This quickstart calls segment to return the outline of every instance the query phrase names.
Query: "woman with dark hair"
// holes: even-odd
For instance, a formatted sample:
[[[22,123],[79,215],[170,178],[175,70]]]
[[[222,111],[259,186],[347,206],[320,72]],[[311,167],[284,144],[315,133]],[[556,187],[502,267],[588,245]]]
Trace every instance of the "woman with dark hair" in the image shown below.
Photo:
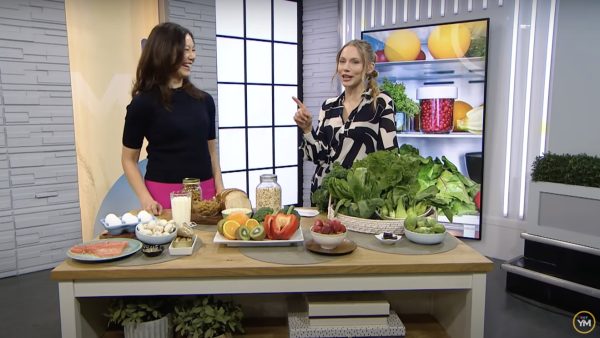
[[[369,43],[362,40],[352,40],[345,44],[338,52],[336,58],[337,69],[334,77],[338,77],[345,91],[339,96],[325,100],[319,113],[317,129],[313,131],[312,124],[312,115],[298,98],[293,98],[299,108],[294,117],[295,122],[304,133],[301,148],[304,154],[304,159],[314,162],[317,166],[312,179],[311,189],[312,193],[320,186],[323,178],[329,171],[332,164],[336,161],[346,168],[350,168],[355,160],[360,160],[370,153],[379,150],[397,148],[398,144],[396,136],[395,115],[393,101],[390,96],[379,91],[376,80],[378,74],[375,70],[375,55]]]
[[[192,65],[196,57],[195,43],[191,31],[177,24],[168,22],[157,25],[153,28],[145,44],[137,67],[136,76],[132,91],[132,99],[127,109],[123,134],[122,164],[125,175],[144,209],[156,215],[160,214],[163,208],[170,208],[170,192],[181,190],[183,178],[200,178],[203,199],[211,198],[223,188],[216,141],[215,104],[213,98],[207,93],[195,87],[189,80]],[[147,148],[148,158],[146,174],[142,177],[137,164],[139,159],[144,137],[148,142]]]

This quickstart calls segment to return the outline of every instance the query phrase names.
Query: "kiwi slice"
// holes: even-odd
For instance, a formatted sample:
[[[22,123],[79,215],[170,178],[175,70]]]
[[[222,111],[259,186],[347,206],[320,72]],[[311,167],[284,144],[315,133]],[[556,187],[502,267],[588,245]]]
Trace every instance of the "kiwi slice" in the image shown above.
[[[256,240],[259,241],[264,240],[266,235],[265,232],[264,226],[259,224],[258,226],[254,227],[250,233],[250,236],[252,240]]]
[[[217,224],[217,230],[219,234],[224,235],[223,228],[224,222],[225,224],[225,220],[224,218],[220,220],[219,220]]]
[[[251,239],[250,233],[250,229],[246,226],[245,225],[241,225],[237,230],[236,233],[236,237],[237,239],[246,241]]]

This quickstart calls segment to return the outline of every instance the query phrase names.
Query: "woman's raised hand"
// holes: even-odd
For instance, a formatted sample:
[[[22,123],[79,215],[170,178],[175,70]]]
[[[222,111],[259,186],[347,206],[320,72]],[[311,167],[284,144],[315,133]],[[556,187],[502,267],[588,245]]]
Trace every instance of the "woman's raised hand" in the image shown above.
[[[292,98],[297,105],[298,105],[298,109],[294,116],[294,120],[298,126],[298,127],[302,129],[304,133],[309,133],[312,129],[312,116],[304,104],[297,98],[292,96]]]

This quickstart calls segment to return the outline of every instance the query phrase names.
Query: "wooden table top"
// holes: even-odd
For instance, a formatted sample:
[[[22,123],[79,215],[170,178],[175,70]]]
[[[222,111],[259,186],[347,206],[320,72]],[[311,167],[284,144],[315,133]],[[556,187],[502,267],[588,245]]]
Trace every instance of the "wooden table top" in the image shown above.
[[[195,231],[202,241],[202,247],[193,255],[162,263],[140,266],[119,266],[109,263],[93,264],[83,263],[68,259],[51,271],[51,278],[55,280],[99,280],[187,278],[295,276],[330,276],[341,275],[348,277],[355,275],[376,275],[430,273],[461,273],[488,272],[493,269],[493,262],[459,240],[457,247],[447,252],[429,255],[404,255],[384,253],[358,248],[352,253],[323,263],[303,265],[288,265],[269,263],[255,260],[245,256],[236,248],[212,243],[214,232]],[[301,226],[308,227],[313,224],[315,218],[302,218]]]

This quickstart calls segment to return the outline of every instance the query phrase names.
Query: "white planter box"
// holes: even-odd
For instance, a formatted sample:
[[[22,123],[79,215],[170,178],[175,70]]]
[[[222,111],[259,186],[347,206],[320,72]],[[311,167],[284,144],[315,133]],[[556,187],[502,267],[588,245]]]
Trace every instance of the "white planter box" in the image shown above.
[[[125,338],[172,338],[173,334],[172,332],[173,330],[171,325],[169,316],[166,316],[159,319],[153,321],[145,322],[137,324],[129,324],[124,326],[124,334]]]
[[[531,234],[600,249],[600,188],[587,187],[545,182],[531,182],[529,186],[529,193],[527,223],[527,232]]]

